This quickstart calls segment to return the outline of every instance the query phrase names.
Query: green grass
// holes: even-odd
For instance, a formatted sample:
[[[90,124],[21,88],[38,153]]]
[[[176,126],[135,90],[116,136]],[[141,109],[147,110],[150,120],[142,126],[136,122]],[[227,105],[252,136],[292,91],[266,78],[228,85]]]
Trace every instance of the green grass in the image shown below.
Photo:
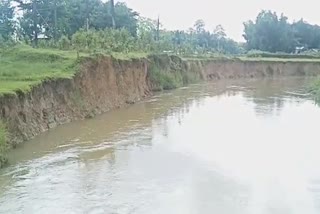
[[[235,61],[254,62],[320,62],[320,58],[286,58],[266,57],[258,57],[238,56],[223,56],[215,57],[200,56],[196,57],[183,57],[184,60],[206,61]]]
[[[149,57],[151,64],[149,71],[150,79],[153,85],[153,90],[156,91],[165,90],[169,90],[173,89],[193,83],[199,82],[201,78],[200,73],[194,70],[192,66],[188,70],[186,62],[181,61],[181,59],[175,56],[161,55],[153,55]]]
[[[313,82],[311,84],[308,89],[309,89],[309,92],[312,93],[314,97],[318,104],[319,102],[320,104],[320,79],[318,79]]]
[[[25,92],[29,91],[36,85],[47,79],[66,78],[72,78],[77,71],[78,59],[77,53],[75,50],[71,51],[63,51],[55,49],[33,49],[32,47],[24,45],[17,45],[8,49],[0,49],[0,96],[7,94],[15,94],[18,92]],[[240,57],[225,56],[221,55],[213,56],[206,55],[202,56],[197,56],[183,57],[187,60],[196,60],[209,61],[216,60],[255,61],[260,62],[264,61],[271,62],[320,62],[320,58],[291,58],[253,57],[244,56]],[[194,78],[182,76],[182,82],[180,77],[177,72],[171,73],[161,73],[154,71],[153,76],[161,88],[166,89],[176,88],[186,81],[192,80]],[[92,51],[88,51],[87,53],[80,53],[80,57],[85,57],[94,56],[98,54],[111,55],[116,59],[125,60],[148,58],[148,53],[112,53]]]
[[[243,56],[245,57],[241,57],[235,58],[243,61],[247,61],[264,62],[320,62],[320,58],[284,58],[266,57],[249,57]]]
[[[68,78],[72,78],[77,70],[78,60],[77,51],[64,51],[56,49],[43,49],[39,48],[35,49],[29,46],[23,45],[18,45],[8,49],[0,49],[0,96],[6,94],[16,94],[17,91],[26,92],[32,89],[32,87],[47,79]],[[98,54],[111,55],[116,59],[125,60],[147,58],[147,53],[112,53],[112,54],[105,52],[81,52],[79,57],[93,57]]]
[[[77,58],[76,52],[42,49],[34,49],[28,46],[18,46],[5,50],[0,50],[0,95],[7,94],[15,94],[16,91],[27,91],[31,89],[33,85],[40,84],[43,80],[55,78],[70,78],[74,75]]]
[[[174,89],[178,87],[178,83],[175,79],[175,78],[172,74],[163,72],[159,69],[156,67],[152,67],[150,70],[150,78],[152,82],[154,85],[154,90],[157,91]]]

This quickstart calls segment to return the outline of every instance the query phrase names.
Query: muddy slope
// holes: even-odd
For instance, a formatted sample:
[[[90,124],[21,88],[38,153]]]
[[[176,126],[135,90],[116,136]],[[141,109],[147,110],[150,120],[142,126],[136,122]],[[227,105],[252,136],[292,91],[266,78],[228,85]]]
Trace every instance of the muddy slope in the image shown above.
[[[294,76],[315,76],[320,74],[320,62],[288,62],[256,61],[224,60],[218,61],[207,61],[203,71],[206,75],[207,79],[240,78],[254,78],[271,77]]]
[[[87,60],[82,64],[80,72],[72,79],[64,79],[48,81],[39,86],[34,88],[30,93],[25,94],[21,93],[17,96],[7,96],[0,99],[1,120],[5,122],[10,133],[10,143],[17,144],[30,139],[42,132],[61,124],[67,123],[71,121],[90,117],[127,104],[135,102],[151,94],[146,81],[147,75],[147,65],[146,60],[136,61],[120,61],[115,59],[104,57],[100,57],[95,60]]]
[[[189,84],[191,79],[202,80],[207,80],[229,78],[250,78],[287,76],[302,75],[316,75],[320,74],[320,64],[307,62],[303,63],[289,62],[257,62],[227,61],[223,60],[217,61],[184,61],[177,57],[161,56],[129,61],[123,60],[119,60],[109,57],[101,56],[95,59],[88,59],[83,62],[79,71],[73,79],[62,79],[47,81],[36,87],[30,92],[26,94],[20,93],[16,96],[5,96],[0,98],[0,119],[6,123],[10,135],[8,140],[12,146],[28,140],[43,132],[62,124],[72,121],[92,117],[98,114],[133,103],[152,95],[152,91],[159,88],[152,74],[152,70],[156,67],[159,71],[172,77],[180,84]]]

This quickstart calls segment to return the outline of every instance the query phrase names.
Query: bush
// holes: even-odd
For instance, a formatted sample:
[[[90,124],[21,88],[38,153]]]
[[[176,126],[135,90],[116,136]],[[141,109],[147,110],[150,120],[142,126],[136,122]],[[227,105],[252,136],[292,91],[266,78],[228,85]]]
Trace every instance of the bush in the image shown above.
[[[6,48],[14,46],[16,43],[15,41],[11,39],[8,40],[4,39],[0,34],[0,48]]]
[[[81,29],[72,36],[72,44],[75,49],[80,50],[101,50],[109,52],[132,52],[136,49],[136,45],[135,38],[130,34],[128,30],[124,29],[107,29],[98,31],[94,30],[87,31],[83,29]]]
[[[71,45],[71,43],[69,39],[67,38],[69,37],[63,36],[59,39],[58,44],[59,48],[62,50],[66,50],[70,49]]]
[[[48,40],[39,40],[38,43],[38,47],[43,48],[57,48],[57,46],[56,42],[52,39]]]
[[[315,99],[319,104],[320,102],[320,79],[316,80],[309,86],[309,92],[312,93]]]
[[[174,76],[170,74],[163,71],[163,72],[159,69],[158,68],[153,66],[150,70],[150,79],[152,83],[154,86],[154,90],[167,90],[174,89],[178,87],[178,85],[175,80]]]

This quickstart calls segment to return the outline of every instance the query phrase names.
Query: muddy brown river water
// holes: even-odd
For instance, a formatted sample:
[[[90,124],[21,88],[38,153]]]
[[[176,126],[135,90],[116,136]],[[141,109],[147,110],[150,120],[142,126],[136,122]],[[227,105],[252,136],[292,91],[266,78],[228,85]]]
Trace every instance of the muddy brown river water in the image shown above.
[[[303,93],[302,88],[311,79],[293,78],[282,79],[225,81],[207,83],[158,94],[150,99],[123,109],[115,110],[93,119],[71,123],[52,130],[21,146],[9,154],[11,165],[0,171],[0,213],[69,213],[152,214],[309,214],[320,213],[320,138],[319,131],[320,109],[311,98]]]

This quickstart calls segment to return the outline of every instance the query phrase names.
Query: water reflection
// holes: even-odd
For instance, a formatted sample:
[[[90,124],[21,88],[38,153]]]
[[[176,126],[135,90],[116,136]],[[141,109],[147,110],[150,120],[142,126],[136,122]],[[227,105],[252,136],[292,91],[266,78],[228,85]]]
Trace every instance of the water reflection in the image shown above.
[[[201,85],[197,85],[157,95],[151,99],[121,110],[116,110],[91,120],[81,121],[63,126],[42,135],[10,153],[12,165],[0,172],[0,213],[160,213],[205,213],[234,214],[316,213],[320,211],[319,185],[320,177],[320,164],[317,129],[320,111],[308,97],[299,95],[307,79],[288,78],[281,80],[256,80],[222,81]]]

